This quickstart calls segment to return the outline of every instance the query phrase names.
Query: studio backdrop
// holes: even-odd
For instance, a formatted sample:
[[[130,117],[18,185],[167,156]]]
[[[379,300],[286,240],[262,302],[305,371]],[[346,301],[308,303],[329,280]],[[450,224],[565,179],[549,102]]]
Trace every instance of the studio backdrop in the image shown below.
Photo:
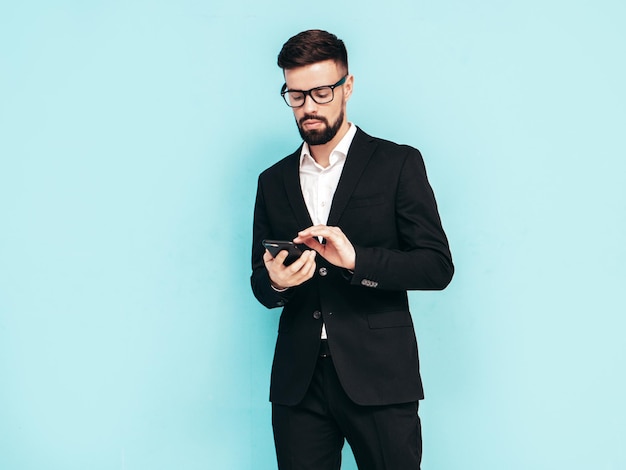
[[[264,309],[253,297],[249,286],[252,213],[258,173],[297,148],[300,142],[292,114],[278,95],[283,79],[275,59],[284,41],[304,29],[325,28],[345,40],[355,83],[347,117],[368,133],[421,149],[458,270],[452,283],[444,292],[411,292],[410,300],[420,351],[426,398],[420,407],[424,437],[424,470],[619,470],[626,468],[625,347],[626,181],[625,4],[616,0],[580,1],[323,1],[313,4],[273,0],[265,1],[21,1],[0,5],[0,468],[10,470],[251,470],[276,469],[270,419],[269,376],[280,311]],[[357,469],[346,446],[344,469]]]

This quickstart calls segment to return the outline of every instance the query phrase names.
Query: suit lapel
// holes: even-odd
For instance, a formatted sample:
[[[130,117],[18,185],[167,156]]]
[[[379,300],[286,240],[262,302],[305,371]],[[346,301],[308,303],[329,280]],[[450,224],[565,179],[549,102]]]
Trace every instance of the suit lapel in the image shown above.
[[[301,151],[301,146],[297,151],[288,158],[288,161],[284,168],[283,179],[288,200],[295,216],[299,227],[303,229],[312,226],[313,224],[304,199],[300,183],[299,170],[299,166]]]
[[[376,144],[372,138],[357,128],[357,132],[350,147],[342,173],[333,200],[329,216],[327,225],[332,226],[337,225],[346,206],[366,166],[376,147]]]

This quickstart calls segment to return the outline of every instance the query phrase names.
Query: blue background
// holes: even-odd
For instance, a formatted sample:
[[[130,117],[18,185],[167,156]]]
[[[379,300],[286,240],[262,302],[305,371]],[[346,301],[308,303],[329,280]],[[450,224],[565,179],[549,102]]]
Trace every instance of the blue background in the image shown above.
[[[275,469],[268,398],[269,374],[279,312],[264,310],[249,290],[249,258],[253,204],[257,173],[297,147],[299,140],[292,115],[278,95],[283,78],[274,60],[285,39],[306,28],[326,28],[346,40],[356,81],[347,116],[368,133],[418,147],[424,155],[458,271],[447,291],[410,294],[428,398],[422,404],[426,469],[626,469],[625,344],[626,181],[625,4],[617,0],[406,1],[320,1],[312,5],[285,1],[39,1],[1,2],[0,21],[0,469],[186,469]],[[345,469],[357,468],[347,449]]]

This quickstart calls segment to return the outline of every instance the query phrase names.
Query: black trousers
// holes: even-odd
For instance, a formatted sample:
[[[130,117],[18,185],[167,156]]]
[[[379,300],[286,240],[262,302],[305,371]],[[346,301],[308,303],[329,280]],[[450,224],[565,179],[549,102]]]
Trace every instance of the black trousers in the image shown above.
[[[359,470],[419,470],[422,452],[421,427],[418,411],[418,402],[383,406],[360,406],[351,401],[342,388],[330,356],[325,358],[319,358],[311,385],[302,402],[294,407],[272,404],[272,422],[279,470],[339,470],[341,465],[341,451],[346,439],[351,447]]]

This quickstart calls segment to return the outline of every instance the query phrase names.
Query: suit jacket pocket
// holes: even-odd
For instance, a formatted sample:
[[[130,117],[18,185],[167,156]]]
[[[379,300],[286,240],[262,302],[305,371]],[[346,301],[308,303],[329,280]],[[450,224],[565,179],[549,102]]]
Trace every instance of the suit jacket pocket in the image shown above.
[[[406,327],[412,327],[413,325],[411,315],[409,311],[391,311],[387,312],[368,314],[368,322],[370,328],[383,328]]]

